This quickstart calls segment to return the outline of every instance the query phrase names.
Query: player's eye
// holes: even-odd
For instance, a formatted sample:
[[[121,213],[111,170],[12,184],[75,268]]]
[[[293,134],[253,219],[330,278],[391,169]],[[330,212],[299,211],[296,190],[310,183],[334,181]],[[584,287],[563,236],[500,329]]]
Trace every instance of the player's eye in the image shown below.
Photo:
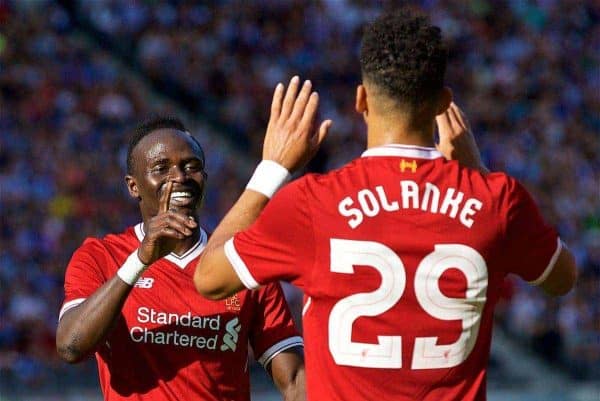
[[[167,172],[168,171],[168,167],[165,165],[158,165],[153,167],[152,167],[150,171],[153,174],[163,174]]]
[[[185,165],[185,171],[194,173],[202,170],[202,166],[200,164],[194,163],[193,164],[189,164]]]

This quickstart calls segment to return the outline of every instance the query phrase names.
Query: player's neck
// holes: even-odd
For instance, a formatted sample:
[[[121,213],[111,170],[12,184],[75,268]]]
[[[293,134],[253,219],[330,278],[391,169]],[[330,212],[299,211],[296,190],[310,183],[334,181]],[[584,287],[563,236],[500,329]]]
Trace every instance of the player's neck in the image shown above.
[[[368,132],[367,148],[370,148],[392,144],[397,144],[430,147],[435,147],[433,134],[434,128],[433,124],[423,127],[410,126],[399,121],[392,122],[381,119],[369,121],[367,130]]]
[[[196,228],[191,236],[178,242],[174,249],[172,253],[173,253],[179,256],[183,255],[197,243],[200,237],[200,229]]]

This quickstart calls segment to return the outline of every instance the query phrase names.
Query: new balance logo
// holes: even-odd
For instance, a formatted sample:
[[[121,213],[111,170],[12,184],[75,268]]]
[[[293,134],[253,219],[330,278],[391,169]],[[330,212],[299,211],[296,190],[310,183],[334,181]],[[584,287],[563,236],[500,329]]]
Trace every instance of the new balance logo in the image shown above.
[[[153,278],[146,278],[142,277],[138,279],[134,286],[134,287],[148,289],[148,288],[152,288],[154,280]]]
[[[223,337],[223,343],[221,346],[221,351],[226,351],[228,350],[235,351],[237,347],[237,343],[239,338],[239,333],[241,329],[241,324],[239,324],[239,319],[236,317],[227,323],[225,327],[227,332]]]

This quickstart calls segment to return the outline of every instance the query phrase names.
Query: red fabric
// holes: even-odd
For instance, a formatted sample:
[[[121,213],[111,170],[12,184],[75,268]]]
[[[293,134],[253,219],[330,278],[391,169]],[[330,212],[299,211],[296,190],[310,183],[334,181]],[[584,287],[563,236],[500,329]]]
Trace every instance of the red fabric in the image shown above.
[[[258,283],[287,279],[300,287],[310,299],[303,318],[307,373],[307,392],[310,400],[415,400],[434,401],[457,400],[485,400],[486,370],[489,355],[493,311],[506,273],[513,272],[528,280],[536,279],[543,273],[557,248],[557,233],[543,222],[529,195],[512,179],[501,173],[485,175],[439,158],[430,159],[402,156],[361,157],[340,169],[325,175],[309,175],[289,184],[274,196],[254,225],[234,237],[234,248],[243,263],[230,259],[237,271],[247,269]],[[440,357],[442,361],[456,354],[460,363],[450,367],[436,367],[429,362],[430,351],[417,352],[417,342],[433,336],[436,346],[456,343],[463,332],[473,342],[472,351],[460,344]],[[401,361],[401,367],[363,367],[368,362],[379,363],[369,344],[381,344],[381,336],[401,337],[401,346],[388,355]],[[449,188],[464,195],[453,218],[450,208],[442,214],[441,205]],[[422,210],[426,182],[432,184],[441,192],[437,210],[432,212],[433,194]],[[418,185],[419,197],[415,207],[402,188],[408,180]],[[361,241],[337,254],[332,239]],[[366,344],[353,362],[347,362],[352,352],[349,342]],[[363,210],[362,221],[353,228],[350,208]],[[337,265],[351,264],[353,272],[333,272],[332,257]],[[443,266],[440,275],[421,273],[429,266]],[[460,216],[468,199],[473,199],[473,213]],[[331,343],[340,344],[336,353],[343,363],[336,363]],[[470,281],[456,266],[457,262],[469,271]],[[477,304],[478,295],[483,301],[479,310],[470,307]],[[425,360],[425,367],[413,363],[414,358]],[[439,265],[432,264],[432,257],[441,255]],[[444,319],[432,315],[438,307]],[[379,185],[386,197],[384,202],[377,189]],[[381,247],[392,250],[392,255],[382,253]],[[382,265],[382,274],[370,264]],[[444,297],[459,299],[445,304]],[[378,243],[370,248],[363,241]],[[339,320],[332,320],[334,307]],[[460,317],[451,317],[458,309]],[[474,266],[484,266],[475,273]],[[366,209],[360,206],[361,195]],[[443,295],[435,295],[435,287]]]
[[[272,284],[253,291],[245,290],[223,301],[210,301],[201,297],[193,287],[192,277],[198,258],[193,259],[184,269],[164,258],[155,263],[143,274],[125,302],[121,318],[105,344],[96,352],[101,386],[105,400],[174,401],[189,400],[249,400],[249,381],[247,365],[248,340],[258,358],[270,347],[297,334],[279,284]],[[65,281],[65,303],[90,296],[96,289],[113,276],[131,252],[139,247],[139,241],[132,228],[121,234],[108,236],[103,239],[88,239],[75,253],[67,269]],[[234,351],[224,346],[228,323],[233,328],[241,324]],[[229,333],[229,340],[236,336]]]

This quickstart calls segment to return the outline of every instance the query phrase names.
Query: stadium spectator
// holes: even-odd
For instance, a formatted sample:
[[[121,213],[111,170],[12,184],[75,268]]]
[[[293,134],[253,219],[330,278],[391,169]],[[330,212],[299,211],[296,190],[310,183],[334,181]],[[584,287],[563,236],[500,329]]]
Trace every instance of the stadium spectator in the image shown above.
[[[275,190],[314,154],[327,129],[325,122],[316,134],[304,132],[305,122],[314,119],[316,101],[306,104],[311,85],[306,82],[298,95],[298,79],[291,81],[284,99],[281,84],[276,88],[261,161],[243,194],[216,229],[193,276],[197,290],[212,299],[221,299],[245,288],[251,289],[281,279],[298,285],[308,297],[303,317],[306,346],[308,399],[347,400],[485,400],[493,314],[505,276],[511,272],[553,296],[564,295],[573,287],[577,271],[573,256],[543,219],[527,191],[514,179],[503,173],[491,173],[485,168],[461,110],[451,103],[452,93],[444,84],[447,56],[439,28],[431,25],[425,16],[405,11],[381,16],[365,28],[360,55],[362,82],[356,90],[356,111],[363,116],[367,127],[367,150],[358,158],[329,174],[305,176],[286,186],[269,201]],[[435,122],[439,127],[439,144],[434,145]]]

